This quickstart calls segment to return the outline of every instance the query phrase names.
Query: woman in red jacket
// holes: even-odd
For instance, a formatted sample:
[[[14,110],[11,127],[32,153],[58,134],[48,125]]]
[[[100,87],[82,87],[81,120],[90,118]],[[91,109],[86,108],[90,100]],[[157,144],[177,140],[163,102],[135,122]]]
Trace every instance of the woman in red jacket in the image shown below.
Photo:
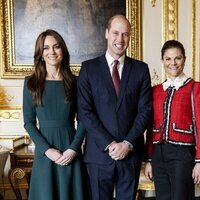
[[[153,115],[147,133],[147,139],[148,161],[146,165],[145,172],[147,179],[154,180],[157,200],[194,200],[194,184],[200,184],[200,83],[186,76],[183,71],[186,59],[185,50],[182,44],[175,40],[168,40],[163,46],[161,52],[161,57],[167,76],[167,80],[153,88]],[[194,104],[196,121],[196,125],[194,128],[191,100],[192,90],[194,95]],[[196,126],[196,135],[193,131]]]

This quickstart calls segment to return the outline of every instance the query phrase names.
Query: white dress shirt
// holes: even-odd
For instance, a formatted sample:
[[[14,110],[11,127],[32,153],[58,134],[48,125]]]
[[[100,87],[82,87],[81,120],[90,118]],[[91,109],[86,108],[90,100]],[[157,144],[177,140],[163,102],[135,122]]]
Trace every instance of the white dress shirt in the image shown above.
[[[115,59],[107,52],[106,53],[106,58],[109,68],[111,74],[112,76],[112,70],[114,62],[114,60],[117,60]],[[123,68],[124,65],[125,55],[121,56],[118,60],[119,61],[118,68],[119,76],[121,80]]]

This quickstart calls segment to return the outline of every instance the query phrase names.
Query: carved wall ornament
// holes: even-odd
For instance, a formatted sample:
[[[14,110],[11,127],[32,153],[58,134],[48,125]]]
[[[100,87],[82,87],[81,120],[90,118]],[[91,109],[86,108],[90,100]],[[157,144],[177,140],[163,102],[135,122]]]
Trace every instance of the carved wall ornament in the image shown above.
[[[156,6],[156,0],[150,0],[150,2],[153,8],[154,7]]]
[[[157,73],[156,69],[154,67],[153,71],[153,75],[152,73],[151,80],[152,86],[153,86],[157,85],[161,83],[161,80]]]
[[[22,109],[21,106],[0,106],[0,122],[3,121],[19,121],[21,116]]]
[[[165,41],[174,39],[177,40],[178,38],[178,0],[163,0],[163,17],[162,22],[163,26],[162,30],[163,30],[162,36],[163,35],[162,43],[164,44]],[[162,73],[162,78],[163,80],[166,79],[166,74],[164,70]]]
[[[11,118],[15,119],[19,119],[20,117],[21,112],[17,111],[0,111],[0,118],[7,119],[11,119]]]
[[[163,0],[163,43],[168,40],[173,39],[177,39],[178,35],[178,0]]]
[[[11,95],[5,92],[3,88],[0,88],[0,105],[8,105],[12,100],[16,98],[16,96],[15,95]]]

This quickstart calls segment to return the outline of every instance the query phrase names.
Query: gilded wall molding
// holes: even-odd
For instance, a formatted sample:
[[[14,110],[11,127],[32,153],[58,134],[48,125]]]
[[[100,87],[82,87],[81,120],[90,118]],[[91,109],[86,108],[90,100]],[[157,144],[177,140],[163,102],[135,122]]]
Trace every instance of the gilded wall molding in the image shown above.
[[[168,40],[173,39],[177,39],[178,35],[178,0],[163,0],[163,43]]]
[[[2,111],[1,109],[0,114],[0,121],[16,121],[17,119],[17,122],[20,118],[21,112],[20,110],[4,110]]]
[[[23,92],[22,87],[20,86],[5,86],[1,85],[0,88],[0,108],[5,107],[9,108],[10,106],[13,107],[13,106],[15,107],[19,105],[21,105],[21,99]]]
[[[0,106],[0,122],[3,121],[19,121],[21,116],[21,112],[22,112],[21,106],[9,106],[11,107],[5,106]]]
[[[196,38],[196,20],[197,22],[196,17],[196,0],[192,0],[192,13],[191,11],[192,15],[192,19],[191,28],[192,29],[191,42],[192,46],[191,47],[191,69],[192,67],[191,72],[191,77],[195,78],[195,74],[196,58],[196,41],[197,43]]]
[[[178,0],[163,0],[163,14],[162,25],[163,39],[162,43],[163,43],[168,40],[175,39],[177,40],[178,36]],[[162,79],[164,80],[166,79],[166,75],[164,70],[162,70]]]
[[[8,105],[11,101],[15,99],[17,97],[14,95],[8,94],[8,93],[4,91],[4,89],[0,87],[0,106],[3,105]]]
[[[128,50],[127,49],[128,56],[132,57],[136,59],[142,59],[142,20],[142,15],[141,11],[142,5],[142,1],[138,0],[127,0],[126,7],[127,14],[126,15],[129,20],[130,21],[132,30],[131,34],[130,43]]]
[[[153,8],[154,7],[156,6],[156,0],[150,0],[150,2]]]
[[[153,86],[157,85],[161,83],[161,80],[158,74],[157,73],[156,69],[153,69],[153,73],[151,77],[151,85]]]

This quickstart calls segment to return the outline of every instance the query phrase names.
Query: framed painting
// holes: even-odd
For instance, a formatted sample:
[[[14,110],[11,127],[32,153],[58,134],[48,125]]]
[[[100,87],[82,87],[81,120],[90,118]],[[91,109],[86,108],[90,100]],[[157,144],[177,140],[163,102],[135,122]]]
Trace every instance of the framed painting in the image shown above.
[[[106,49],[105,28],[107,20],[114,14],[122,14],[126,15],[130,22],[132,27],[132,31],[130,45],[127,53],[128,55],[137,59],[141,59],[141,41],[141,0],[100,0],[89,0],[85,1],[79,0],[74,1],[64,0],[0,0],[0,10],[1,22],[0,20],[1,32],[0,44],[1,52],[1,78],[21,78],[33,72],[33,57],[36,39],[39,34],[47,29],[54,29],[62,35],[67,45],[70,55],[70,65],[73,73],[78,74],[80,67],[82,61],[98,56],[104,53]]]

